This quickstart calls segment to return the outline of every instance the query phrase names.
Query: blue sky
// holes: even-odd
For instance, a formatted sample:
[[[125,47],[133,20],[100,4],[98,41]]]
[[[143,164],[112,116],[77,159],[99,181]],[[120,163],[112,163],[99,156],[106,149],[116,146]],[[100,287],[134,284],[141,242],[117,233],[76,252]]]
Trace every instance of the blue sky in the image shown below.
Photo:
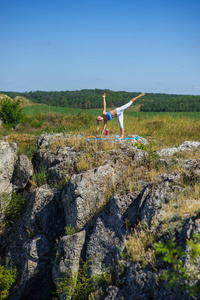
[[[99,88],[120,91],[144,92],[200,95],[200,0],[92,0],[27,0],[0,0],[0,91],[16,91],[20,92],[41,90],[48,91],[74,90]]]

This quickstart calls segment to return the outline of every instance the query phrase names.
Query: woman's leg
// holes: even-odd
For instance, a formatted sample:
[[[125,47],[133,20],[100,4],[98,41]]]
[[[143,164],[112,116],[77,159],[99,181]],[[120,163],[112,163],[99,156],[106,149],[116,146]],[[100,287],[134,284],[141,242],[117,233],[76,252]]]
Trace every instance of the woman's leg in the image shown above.
[[[123,113],[127,108],[131,106],[133,102],[132,101],[131,99],[128,103],[120,107],[116,108],[117,114]]]
[[[123,113],[133,102],[130,100],[128,103],[120,107],[116,108],[118,120],[120,128],[121,130],[123,127]],[[121,133],[123,136],[122,132]]]
[[[123,121],[123,113],[127,108],[131,106],[134,101],[141,97],[145,95],[143,92],[142,94],[141,94],[138,96],[132,99],[126,104],[120,107],[116,108],[117,114],[118,119],[121,132],[121,137],[119,138],[123,138],[124,134]]]

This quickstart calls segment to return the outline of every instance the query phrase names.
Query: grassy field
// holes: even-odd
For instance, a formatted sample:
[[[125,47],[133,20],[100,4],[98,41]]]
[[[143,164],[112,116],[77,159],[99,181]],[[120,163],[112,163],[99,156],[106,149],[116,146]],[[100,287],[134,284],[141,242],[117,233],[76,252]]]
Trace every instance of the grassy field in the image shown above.
[[[187,140],[200,140],[200,113],[194,112],[175,112],[171,113],[165,112],[135,112],[128,109],[124,114],[124,126],[126,135],[131,135],[136,134],[145,137],[154,143],[158,148],[170,146],[177,146],[181,143]],[[90,109],[86,110],[76,109],[71,109],[63,107],[56,107],[41,105],[30,107],[24,108],[24,113],[30,116],[47,115],[53,115],[60,114],[65,115],[69,122],[67,124],[64,120],[59,123],[64,125],[66,131],[70,133],[81,133],[87,135],[96,135],[96,124],[95,120],[96,116],[101,115],[102,111],[99,109]],[[106,123],[109,130],[109,134],[120,134],[120,133],[117,117],[110,122]]]
[[[29,157],[34,150],[35,142],[38,136],[43,133],[55,133],[82,134],[85,138],[90,135],[100,136],[100,132],[103,124],[100,124],[100,131],[97,132],[96,127],[96,116],[103,114],[101,109],[88,109],[84,110],[78,109],[74,109],[63,107],[55,107],[44,105],[35,105],[33,106],[26,107],[22,110],[25,115],[23,122],[15,128],[11,128],[6,126],[0,126],[0,139],[4,138],[10,142],[18,142],[18,151],[28,153]],[[200,141],[200,113],[155,113],[134,111],[130,108],[124,114],[124,120],[125,136],[138,135],[147,138],[150,143],[153,150],[155,151],[162,148],[181,145],[180,144],[185,141]],[[114,119],[106,124],[109,131],[109,135],[121,135],[117,118]]]
[[[23,112],[28,115],[32,115],[40,113],[45,113],[49,112],[54,113],[73,114],[84,113],[88,113],[86,114],[97,116],[102,113],[102,109],[84,109],[86,110],[75,108],[70,108],[53,106],[41,105],[34,105],[36,106],[31,106],[24,108]],[[144,118],[149,118],[157,116],[163,117],[161,116],[170,116],[182,118],[182,117],[191,118],[195,118],[200,119],[200,112],[145,112],[135,111],[134,106],[126,110],[126,114],[134,117],[138,117],[142,116]]]

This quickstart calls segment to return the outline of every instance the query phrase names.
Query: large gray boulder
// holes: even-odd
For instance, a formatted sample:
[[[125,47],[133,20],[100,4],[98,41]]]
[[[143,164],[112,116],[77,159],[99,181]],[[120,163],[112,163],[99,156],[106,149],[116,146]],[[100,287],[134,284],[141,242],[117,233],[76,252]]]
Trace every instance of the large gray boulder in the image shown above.
[[[119,258],[119,253],[124,249],[125,245],[125,240],[127,232],[126,226],[126,222],[130,216],[131,219],[133,219],[134,210],[136,213],[139,203],[138,199],[139,193],[135,192],[136,193],[130,193],[125,196],[121,196],[115,195],[111,197],[105,209],[99,216],[95,223],[94,228],[87,247],[87,260],[90,266],[89,270],[89,274],[95,276],[101,275],[106,272],[112,273],[114,277],[114,281],[117,281],[120,268],[120,266],[118,262]]]
[[[83,231],[73,234],[74,235],[65,236],[60,240],[56,257],[54,264],[53,271],[52,273],[54,282],[58,288],[59,294],[58,292],[59,299],[64,300],[71,299],[70,294],[72,293],[75,286],[78,274],[79,267],[81,254],[82,249],[85,242],[85,237],[86,233],[83,229]],[[66,282],[66,290],[62,292],[59,289],[59,283],[63,281]],[[66,279],[70,279],[68,284]],[[73,281],[72,279],[73,276]]]
[[[38,148],[35,156],[36,168],[38,170],[45,168],[48,173],[48,179],[49,183],[52,183],[61,181],[65,178],[70,176],[74,173],[75,169],[75,164],[84,151],[76,152],[73,147],[67,146],[68,144],[69,135],[58,134],[52,135],[54,134],[42,134],[38,139],[36,144]]]
[[[14,178],[13,182],[14,186],[14,191],[16,191],[24,189],[32,176],[33,176],[34,171],[32,163],[26,155],[23,154],[19,156],[16,162],[14,172]]]
[[[174,196],[176,196],[184,191],[182,187],[178,185],[181,177],[179,173],[168,174],[164,173],[154,179],[154,182],[148,184],[143,190],[141,199],[138,211],[138,215],[141,221],[146,221],[150,224],[152,220],[157,218],[158,220],[165,214],[165,210],[164,205],[170,201]]]
[[[182,152],[187,152],[193,150],[200,149],[200,142],[198,141],[186,141],[181,144],[181,145],[177,147],[165,148],[157,151],[157,154],[160,156],[166,156],[168,157],[174,155],[175,153]]]
[[[119,174],[116,174],[114,169],[111,164],[107,164],[98,168],[92,169],[85,172],[77,175],[73,175],[68,183],[62,193],[62,201],[65,211],[66,222],[66,226],[71,226],[80,229],[84,227],[102,208],[106,203],[111,195],[112,195],[113,189],[117,181]]]
[[[4,141],[0,141],[0,192],[3,193],[11,193],[12,191],[12,183],[11,183],[17,154],[17,147],[16,143],[9,144],[9,143]]]
[[[30,299],[34,300],[43,299],[51,299],[51,295],[47,293],[54,288],[52,277],[52,270],[56,252],[55,249],[56,239],[64,235],[64,229],[65,221],[60,191],[51,188],[47,185],[43,185],[34,192],[26,195],[29,200],[25,211],[22,217],[21,221],[19,221],[15,229],[9,237],[10,242],[7,245],[5,251],[8,264],[12,264],[17,267],[18,273],[18,279],[11,298],[13,300]]]
[[[16,143],[12,143],[12,144],[9,143],[4,141],[0,141],[0,220],[2,220],[4,216],[4,212],[6,207],[9,203],[9,200],[11,196],[13,190],[13,186],[12,181],[13,177],[14,167],[17,155],[17,147]]]
[[[166,281],[161,281],[156,273],[152,270],[142,269],[138,263],[129,262],[127,265],[123,280],[123,285],[118,291],[117,295],[112,299],[119,300],[123,299],[126,300],[136,300],[134,299],[143,300],[148,300],[150,299],[155,300],[159,299],[170,300],[187,300],[191,299],[186,293],[186,292],[178,288],[172,288],[168,287]]]

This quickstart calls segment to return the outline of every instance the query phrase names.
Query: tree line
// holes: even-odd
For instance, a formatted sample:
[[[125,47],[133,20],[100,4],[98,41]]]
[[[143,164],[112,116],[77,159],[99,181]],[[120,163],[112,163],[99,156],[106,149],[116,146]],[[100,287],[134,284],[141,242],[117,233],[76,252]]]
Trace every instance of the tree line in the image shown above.
[[[140,110],[146,112],[199,112],[200,110],[200,96],[182,95],[174,95],[156,94],[155,97],[152,93],[151,95],[151,99],[149,96],[148,101],[146,101],[142,106],[141,104]]]
[[[106,99],[107,107],[114,108],[125,104],[131,99],[135,97],[141,93],[134,92],[116,91],[97,89],[85,89],[78,91],[53,91],[49,92],[43,91],[26,92],[22,93],[14,92],[0,92],[7,95],[13,99],[17,96],[22,96],[30,100],[35,103],[39,103],[48,105],[52,106],[56,106],[74,108],[88,109],[95,108],[102,108],[102,94],[106,91]],[[200,111],[200,96],[181,95],[163,94],[148,93],[143,97],[138,99],[133,105],[141,104],[140,111],[145,111]]]

